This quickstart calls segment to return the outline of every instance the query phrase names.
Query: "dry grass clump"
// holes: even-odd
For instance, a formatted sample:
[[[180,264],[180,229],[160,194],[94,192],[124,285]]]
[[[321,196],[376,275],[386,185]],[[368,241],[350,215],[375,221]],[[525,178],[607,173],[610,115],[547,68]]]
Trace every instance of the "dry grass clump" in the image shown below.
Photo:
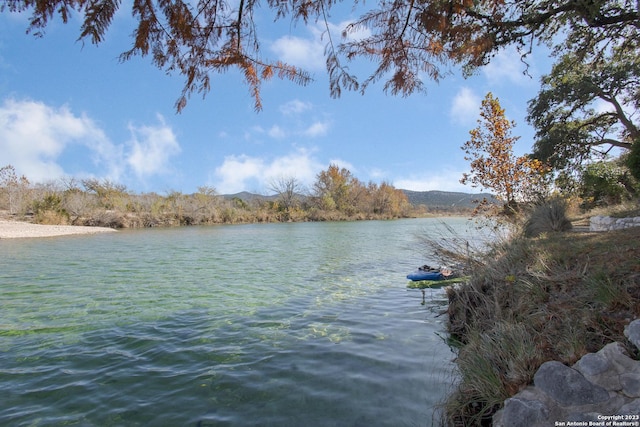
[[[38,224],[49,225],[69,225],[69,215],[64,212],[57,211],[51,210],[46,210],[37,213],[34,217],[34,222]]]
[[[524,234],[528,237],[537,237],[544,233],[568,231],[572,229],[571,221],[567,217],[567,202],[563,199],[555,198],[534,206],[530,214],[524,225]]]
[[[416,236],[427,258],[442,265],[455,267],[455,271],[461,275],[467,275],[484,264],[482,257],[487,248],[487,243],[503,238],[493,223],[485,224],[479,227],[487,232],[483,235],[476,230],[473,241],[469,241],[467,237],[460,234],[452,227],[444,221],[439,224],[437,229],[427,231],[423,234]]]
[[[485,264],[477,263],[469,283],[448,289],[449,331],[461,344],[457,361],[460,379],[456,390],[445,403],[447,425],[490,425],[492,414],[501,407],[504,400],[530,383],[537,368],[546,360],[557,360],[571,365],[587,352],[596,352],[608,342],[617,341],[624,342],[623,329],[631,320],[640,316],[640,249],[637,244],[640,239],[640,227],[621,231],[602,233],[550,233],[538,238],[529,238],[519,235],[493,244],[481,259]]]
[[[569,214],[574,224],[578,223],[582,223],[588,226],[589,224],[589,218],[597,215],[608,216],[619,218],[626,217],[633,217],[640,216],[640,208],[639,201],[629,201],[627,200],[618,205],[603,207],[599,207],[589,210],[580,209],[575,203],[572,203],[569,209]]]
[[[524,324],[501,321],[485,332],[472,331],[467,345],[461,348],[457,362],[460,369],[461,382],[459,387],[449,401],[450,407],[445,411],[449,414],[448,425],[482,425],[490,422],[492,414],[501,406],[505,399],[516,393],[518,384],[530,382],[542,358],[541,351],[537,348],[535,336]]]

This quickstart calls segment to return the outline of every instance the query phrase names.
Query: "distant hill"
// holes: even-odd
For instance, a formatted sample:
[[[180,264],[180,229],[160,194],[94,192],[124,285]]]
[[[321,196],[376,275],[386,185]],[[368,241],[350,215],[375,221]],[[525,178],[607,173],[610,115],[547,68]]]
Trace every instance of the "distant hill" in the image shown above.
[[[246,191],[233,194],[225,194],[221,196],[224,198],[230,200],[237,198],[242,200],[246,202],[250,202],[255,200],[262,201],[269,200],[273,200],[278,197],[275,195],[267,196],[248,192]]]
[[[480,193],[474,194],[459,192],[435,191],[421,191],[401,190],[406,194],[409,201],[414,207],[424,205],[430,208],[450,209],[455,208],[461,208],[465,209],[472,208],[476,206],[475,202],[486,198],[491,201],[497,202],[493,195],[488,193]]]

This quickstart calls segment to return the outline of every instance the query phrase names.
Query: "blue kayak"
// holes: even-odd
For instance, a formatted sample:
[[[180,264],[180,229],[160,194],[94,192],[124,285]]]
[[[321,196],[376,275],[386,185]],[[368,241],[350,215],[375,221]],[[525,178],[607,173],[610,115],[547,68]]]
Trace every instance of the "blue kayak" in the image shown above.
[[[419,270],[408,275],[407,274],[407,279],[414,281],[432,280],[431,281],[443,280],[444,278],[443,274],[439,271],[429,271]]]

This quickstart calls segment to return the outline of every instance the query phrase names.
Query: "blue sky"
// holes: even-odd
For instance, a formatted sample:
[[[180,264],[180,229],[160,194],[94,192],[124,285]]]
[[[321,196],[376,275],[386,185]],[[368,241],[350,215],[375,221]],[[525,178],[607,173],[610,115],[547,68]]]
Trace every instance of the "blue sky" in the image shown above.
[[[508,118],[517,121],[513,134],[521,136],[515,150],[518,155],[531,151],[534,131],[525,123],[527,101],[537,95],[540,75],[549,72],[550,59],[542,53],[530,58],[529,77],[523,74],[524,66],[515,50],[502,52],[472,78],[464,79],[458,70],[438,83],[427,82],[427,94],[418,93],[406,98],[383,94],[382,85],[372,86],[365,94],[344,92],[340,99],[331,99],[323,57],[324,43],[320,24],[269,25],[271,18],[261,20],[259,29],[264,56],[284,60],[307,69],[316,80],[306,87],[275,79],[262,84],[263,111],[256,113],[249,93],[238,72],[212,76],[212,90],[204,99],[197,93],[179,115],[173,107],[185,81],[179,74],[169,75],[153,66],[149,58],[138,58],[119,64],[117,55],[130,48],[133,22],[125,1],[101,46],[78,42],[79,22],[74,18],[66,25],[55,19],[42,39],[26,34],[28,15],[0,14],[0,167],[10,164],[33,182],[45,182],[64,177],[108,179],[126,185],[132,192],[193,192],[200,186],[213,186],[222,195],[246,190],[268,195],[270,182],[281,177],[294,177],[308,187],[331,163],[348,168],[361,182],[389,182],[398,188],[420,191],[435,190],[476,192],[458,182],[469,167],[460,148],[477,122],[481,99],[490,91],[499,98]],[[354,17],[346,15],[331,20],[332,27],[341,28]],[[353,64],[364,79],[369,64]]]

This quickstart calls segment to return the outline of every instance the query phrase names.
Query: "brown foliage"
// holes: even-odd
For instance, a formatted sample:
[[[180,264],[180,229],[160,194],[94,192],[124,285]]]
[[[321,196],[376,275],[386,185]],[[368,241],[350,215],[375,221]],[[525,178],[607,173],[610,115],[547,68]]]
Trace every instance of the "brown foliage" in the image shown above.
[[[427,0],[384,0],[370,6],[356,0],[353,5],[365,8],[361,16],[344,30],[342,43],[335,43],[329,30],[328,16],[331,8],[340,3],[336,0],[268,0],[259,13],[273,13],[276,19],[290,18],[304,22],[319,20],[325,23],[327,69],[329,73],[331,94],[338,97],[343,89],[364,90],[372,83],[386,78],[384,89],[392,93],[406,95],[424,88],[421,75],[437,80],[445,74],[450,63],[463,66],[468,71],[487,63],[498,49],[515,44],[525,57],[536,40],[554,43],[554,36],[572,31],[586,40],[591,38],[614,39],[640,29],[640,15],[634,0],[589,2],[568,0],[554,2],[538,0],[513,1],[491,0],[474,1],[470,0],[437,1]],[[150,56],[156,66],[169,72],[178,72],[185,77],[185,85],[176,105],[178,112],[185,107],[188,97],[195,92],[206,94],[210,89],[211,75],[235,68],[241,72],[255,102],[255,110],[261,110],[260,85],[274,75],[305,85],[312,79],[304,70],[279,61],[262,59],[255,14],[260,4],[254,0],[231,2],[223,0],[133,0],[130,4],[135,24],[132,46],[119,57],[124,61],[136,55]],[[97,44],[102,42],[122,2],[118,0],[11,0],[0,6],[0,11],[32,12],[28,30],[39,36],[56,15],[66,24],[75,12],[82,22],[79,38]],[[361,84],[340,61],[360,58],[368,58],[378,65]],[[362,28],[368,28],[370,36],[353,40],[347,37]]]
[[[481,117],[478,121],[478,127],[470,131],[470,139],[462,147],[466,154],[465,159],[470,161],[471,173],[465,173],[460,181],[463,185],[469,183],[474,187],[482,187],[493,191],[498,199],[502,201],[507,209],[516,209],[518,203],[531,197],[532,193],[540,191],[543,187],[546,169],[540,161],[526,156],[516,157],[513,153],[513,146],[519,137],[511,137],[511,130],[515,123],[505,118],[504,110],[500,105],[499,100],[489,92],[482,102]]]
[[[301,183],[293,177],[284,177],[271,183],[275,196],[257,196],[245,200],[235,197],[231,199],[218,195],[213,187],[200,187],[195,194],[184,194],[174,190],[163,196],[155,193],[133,194],[125,186],[106,179],[84,179],[80,185],[73,179],[67,179],[58,184],[54,182],[31,186],[26,178],[18,179],[12,166],[0,167],[0,211],[18,200],[25,207],[18,212],[8,213],[25,215],[32,212],[34,221],[50,224],[64,224],[102,226],[121,228],[263,222],[330,220],[390,219],[409,216],[412,209],[405,194],[388,183],[364,185],[346,169],[331,165],[328,169],[318,174],[318,180],[314,186],[315,196],[303,196]]]

